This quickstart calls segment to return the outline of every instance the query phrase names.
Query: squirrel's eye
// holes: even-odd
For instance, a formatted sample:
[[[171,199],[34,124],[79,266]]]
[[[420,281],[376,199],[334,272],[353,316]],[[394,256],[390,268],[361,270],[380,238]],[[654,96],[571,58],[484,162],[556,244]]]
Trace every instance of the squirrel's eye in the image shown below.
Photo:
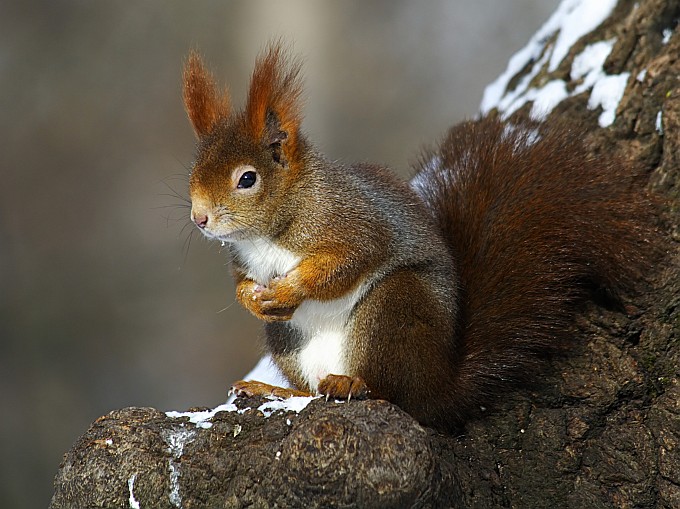
[[[256,172],[252,171],[245,171],[241,176],[238,181],[237,188],[242,189],[246,189],[252,187],[256,183],[257,177]]]

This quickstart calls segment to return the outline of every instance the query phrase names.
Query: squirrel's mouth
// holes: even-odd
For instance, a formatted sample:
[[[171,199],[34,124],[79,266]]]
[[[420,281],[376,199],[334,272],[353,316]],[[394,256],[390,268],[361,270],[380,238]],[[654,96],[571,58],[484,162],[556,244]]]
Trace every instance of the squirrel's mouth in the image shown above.
[[[224,234],[216,236],[215,238],[223,243],[231,243],[239,241],[244,239],[247,237],[247,233],[243,230],[237,230],[233,232],[225,235]]]
[[[232,231],[226,232],[217,232],[211,231],[207,228],[200,228],[201,232],[208,238],[212,240],[216,240],[225,243],[231,243],[236,242],[242,240],[248,236],[245,229],[236,229]]]
[[[192,209],[192,220],[204,236],[212,240],[217,240],[223,243],[239,241],[249,236],[249,228],[236,222],[220,217],[216,217],[214,213],[210,212],[196,213]]]

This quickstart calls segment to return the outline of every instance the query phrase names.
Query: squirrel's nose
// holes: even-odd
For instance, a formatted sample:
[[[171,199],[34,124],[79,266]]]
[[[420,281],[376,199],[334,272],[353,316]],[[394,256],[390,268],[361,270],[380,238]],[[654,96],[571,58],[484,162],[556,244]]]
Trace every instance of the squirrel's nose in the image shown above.
[[[192,214],[194,223],[200,228],[203,229],[207,226],[208,222],[209,219],[207,215],[203,213],[196,213],[196,212]]]
[[[191,220],[201,229],[206,229],[211,221],[212,213],[211,214],[212,207],[211,203],[207,200],[200,196],[191,196]]]

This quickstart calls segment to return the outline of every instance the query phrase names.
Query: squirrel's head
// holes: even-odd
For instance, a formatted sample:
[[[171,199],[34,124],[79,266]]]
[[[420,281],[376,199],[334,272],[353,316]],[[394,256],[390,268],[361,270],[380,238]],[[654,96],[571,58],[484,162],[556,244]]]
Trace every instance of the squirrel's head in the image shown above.
[[[288,192],[300,183],[305,164],[305,142],[300,131],[302,117],[300,99],[302,90],[299,61],[290,59],[280,43],[270,45],[256,61],[245,108],[237,113],[232,110],[228,92],[220,90],[196,53],[191,53],[185,65],[183,76],[183,92],[185,108],[198,139],[198,153],[190,175],[190,194],[192,202],[192,219],[207,236],[227,241],[256,236],[272,236],[286,219],[283,210]]]

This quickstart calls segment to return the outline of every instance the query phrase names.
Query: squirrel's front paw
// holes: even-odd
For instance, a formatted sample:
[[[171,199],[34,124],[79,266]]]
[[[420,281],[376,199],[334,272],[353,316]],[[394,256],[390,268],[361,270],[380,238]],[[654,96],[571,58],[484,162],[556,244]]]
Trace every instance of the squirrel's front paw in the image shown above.
[[[238,285],[237,292],[237,297],[243,306],[260,319],[267,321],[286,321],[291,319],[296,309],[302,301],[285,278],[276,278],[270,282],[270,286],[263,286],[251,280],[244,280]]]

